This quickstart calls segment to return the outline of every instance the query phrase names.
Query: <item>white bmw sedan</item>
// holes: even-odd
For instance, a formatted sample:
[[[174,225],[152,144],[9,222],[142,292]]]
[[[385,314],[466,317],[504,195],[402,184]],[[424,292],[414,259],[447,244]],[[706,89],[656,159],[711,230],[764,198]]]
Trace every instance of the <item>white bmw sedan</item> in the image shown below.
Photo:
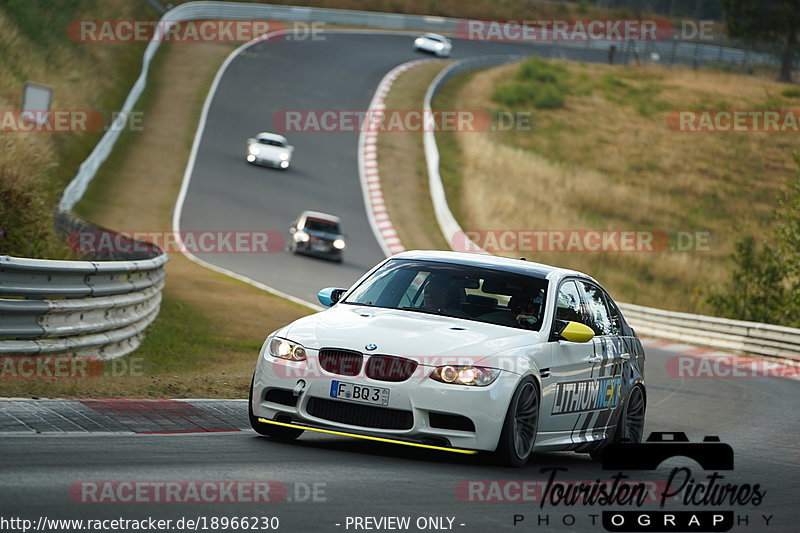
[[[285,137],[273,133],[263,132],[247,140],[247,149],[246,160],[250,163],[270,166],[284,170],[288,168],[290,164],[294,147],[290,145]]]
[[[609,294],[594,280],[583,273],[520,260],[454,252],[417,251],[400,253],[380,263],[348,289],[322,289],[317,298],[330,309],[300,319],[270,334],[262,346],[251,386],[249,412],[251,424],[258,433],[279,439],[295,439],[305,431],[317,431],[463,453],[494,452],[505,465],[522,466],[533,452],[571,450],[599,455],[608,443],[623,440],[641,442],[645,413],[644,350]]]
[[[450,40],[442,35],[431,33],[426,33],[415,38],[413,45],[413,50],[431,53],[439,57],[447,57],[450,55],[452,48],[452,44]]]

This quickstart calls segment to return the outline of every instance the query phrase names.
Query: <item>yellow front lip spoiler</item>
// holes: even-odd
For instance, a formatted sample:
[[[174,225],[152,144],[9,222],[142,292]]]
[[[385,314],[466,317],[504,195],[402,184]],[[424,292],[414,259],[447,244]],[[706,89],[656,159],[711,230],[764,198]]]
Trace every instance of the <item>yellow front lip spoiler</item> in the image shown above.
[[[478,451],[423,444],[394,439],[364,435],[341,431],[318,428],[307,426],[270,420],[259,417],[258,421],[262,423],[291,428],[317,432],[325,434],[358,438],[373,441],[421,448],[470,455],[478,454]]]

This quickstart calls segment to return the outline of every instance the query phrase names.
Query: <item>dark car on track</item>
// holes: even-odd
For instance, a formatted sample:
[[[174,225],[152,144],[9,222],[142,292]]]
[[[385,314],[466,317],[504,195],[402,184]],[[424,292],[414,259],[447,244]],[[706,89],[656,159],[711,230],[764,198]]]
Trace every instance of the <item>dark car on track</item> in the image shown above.
[[[343,251],[345,247],[345,236],[341,230],[341,220],[337,216],[314,211],[304,211],[292,224],[289,229],[290,239],[290,250],[296,254],[306,254],[330,259],[341,262]]]

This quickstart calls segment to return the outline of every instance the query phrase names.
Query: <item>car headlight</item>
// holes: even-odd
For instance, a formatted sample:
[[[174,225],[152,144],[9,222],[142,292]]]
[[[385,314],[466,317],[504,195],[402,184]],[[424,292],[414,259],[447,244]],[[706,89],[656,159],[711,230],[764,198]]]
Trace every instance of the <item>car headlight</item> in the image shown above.
[[[253,155],[255,155],[259,154],[260,150],[260,148],[255,144],[251,144],[248,148],[248,152]]]
[[[309,236],[305,231],[299,230],[294,233],[293,237],[296,242],[306,242],[309,240]]]
[[[338,238],[333,241],[333,247],[339,250],[341,250],[345,248],[345,242],[342,238]]]
[[[302,361],[306,360],[306,351],[302,345],[278,337],[274,337],[270,340],[268,350],[270,355],[287,360],[298,361]]]
[[[289,157],[289,153],[287,152],[280,152],[278,156],[280,160],[287,160]]]
[[[420,38],[416,38],[415,40],[415,44],[419,45],[424,43],[424,39]]]
[[[462,366],[446,365],[438,367],[430,374],[430,378],[440,382],[452,384],[483,387],[489,385],[494,382],[499,375],[501,371],[498,369],[475,366]]]

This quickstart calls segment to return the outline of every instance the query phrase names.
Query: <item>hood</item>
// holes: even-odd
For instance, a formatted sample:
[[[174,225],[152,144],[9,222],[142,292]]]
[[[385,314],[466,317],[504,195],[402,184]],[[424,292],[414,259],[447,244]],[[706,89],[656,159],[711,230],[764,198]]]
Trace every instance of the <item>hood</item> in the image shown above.
[[[453,318],[408,311],[343,304],[338,304],[332,308],[300,319],[278,331],[278,335],[313,349],[328,348],[348,349],[368,354],[396,355],[413,359],[425,366],[438,366],[442,364],[475,364],[489,356],[517,348],[539,344],[542,336],[537,332],[484,323],[465,319]],[[368,344],[378,345],[374,352],[366,349]],[[454,358],[464,362],[454,362]]]
[[[310,230],[306,228],[302,230],[312,236],[323,239],[328,241],[332,241],[340,238],[344,239],[343,235],[336,233],[322,231],[316,230]]]
[[[285,152],[291,155],[291,150],[285,147],[280,147],[276,146],[257,143],[254,143],[250,145],[252,146],[254,145],[259,147],[259,151],[258,155],[261,157],[270,157],[278,160],[279,153]]]

